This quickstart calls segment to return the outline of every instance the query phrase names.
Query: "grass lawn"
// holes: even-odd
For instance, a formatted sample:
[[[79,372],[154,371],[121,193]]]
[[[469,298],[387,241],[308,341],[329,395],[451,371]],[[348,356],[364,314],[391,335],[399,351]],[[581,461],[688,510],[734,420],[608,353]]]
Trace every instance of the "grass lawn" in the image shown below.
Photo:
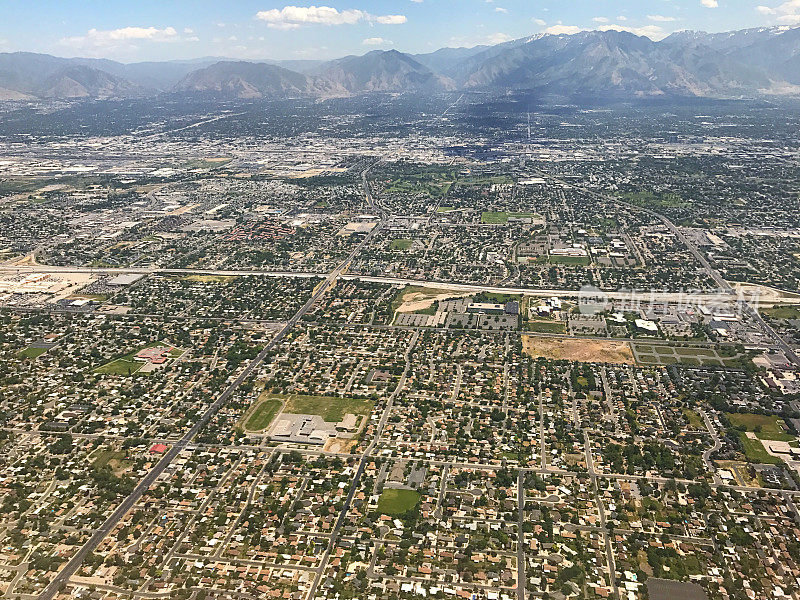
[[[404,251],[410,249],[413,244],[413,240],[407,239],[396,239],[391,242],[390,247],[391,250],[400,251]]]
[[[136,373],[146,363],[143,361],[138,361],[131,358],[124,357],[109,362],[95,369],[95,373],[101,374],[118,375],[131,375]]]
[[[474,295],[474,302],[505,304],[512,301],[522,301],[523,296],[518,294],[513,294],[489,292],[480,292]]]
[[[287,399],[284,412],[294,414],[304,414],[319,415],[327,422],[338,422],[342,420],[345,414],[368,415],[373,407],[373,403],[369,400],[320,396],[293,395]]]
[[[665,365],[679,363],[694,366],[725,366],[731,368],[742,368],[748,357],[737,355],[732,349],[724,348],[719,349],[708,347],[687,347],[667,345],[651,344],[644,342],[635,342],[636,351],[643,364],[661,364]]]
[[[400,515],[415,507],[419,501],[420,497],[419,493],[413,490],[399,489],[384,489],[378,500],[378,511],[384,514],[393,515]]]
[[[537,333],[558,334],[562,334],[566,333],[566,323],[559,321],[528,321],[525,326],[525,330]]]
[[[445,180],[444,176],[433,175],[432,177],[424,174],[419,175],[409,175],[396,179],[386,188],[385,193],[404,194],[426,194],[436,198],[445,196],[448,192],[453,182]]]
[[[268,398],[260,402],[246,420],[244,424],[244,428],[249,431],[262,431],[267,428],[282,407],[282,402],[274,398]]]
[[[120,451],[110,450],[98,450],[94,456],[96,457],[93,463],[93,467],[100,468],[105,467],[112,460],[119,462],[123,461],[127,455],[126,451],[118,450]]]
[[[704,423],[701,417],[698,413],[693,410],[684,407],[683,412],[688,420],[690,425],[697,428],[702,429],[704,428]]]
[[[781,460],[769,454],[761,443],[757,440],[751,439],[743,432],[739,432],[745,456],[748,461],[753,463],[774,464],[781,464]]]
[[[698,353],[698,349],[685,347],[675,347],[675,353],[681,356],[692,357],[697,358],[699,354],[703,354],[705,350],[700,350]]]
[[[762,309],[761,313],[769,317],[780,319],[800,319],[800,306],[777,306],[769,309]]]
[[[206,159],[201,158],[188,160],[183,166],[189,169],[214,169],[228,164],[233,159],[225,157],[218,158]]]
[[[48,350],[45,348],[41,348],[30,346],[17,353],[18,355],[24,358],[36,359]]]
[[[506,224],[510,218],[533,218],[537,216],[535,213],[509,212],[494,212],[488,211],[482,213],[481,220],[482,224]]]
[[[481,176],[469,176],[458,179],[458,185],[487,185],[500,184],[498,185],[510,184],[514,182],[513,178],[507,175]]]
[[[756,437],[762,440],[780,441],[791,442],[797,440],[796,436],[788,433],[780,432],[762,432],[756,432]]]
[[[524,453],[520,451],[516,451],[510,450],[512,451],[503,451],[500,453],[502,457],[508,459],[508,460],[521,461],[524,459]]]
[[[437,209],[437,213],[446,213],[454,211],[456,209],[452,206],[439,206]]]
[[[750,413],[726,413],[726,416],[734,427],[743,426],[747,431],[752,431],[759,426],[764,430],[780,430],[776,421],[779,417]]]
[[[98,268],[110,268],[117,267],[120,265],[115,265],[110,263],[106,261],[101,260],[97,259],[99,260],[95,260],[91,261],[90,266]]]
[[[122,375],[130,375],[134,374],[146,364],[146,361],[140,361],[133,358],[142,350],[149,348],[162,346],[166,347],[167,345],[157,342],[153,342],[143,347],[138,348],[127,354],[121,357],[111,361],[95,369],[94,372],[99,374]],[[179,356],[184,351],[173,347],[169,354],[172,356]],[[176,349],[179,353],[175,354]]]
[[[761,439],[784,441],[792,441],[797,437],[786,432],[783,420],[776,416],[772,416],[750,413],[725,413],[728,419],[734,427],[744,427],[746,431],[755,432],[757,437]],[[760,432],[755,430],[760,427]]]
[[[191,274],[181,277],[183,280],[196,282],[209,283],[232,283],[238,276],[217,275],[197,274]]]
[[[88,294],[82,293],[80,294],[76,294],[68,297],[68,300],[78,300],[83,299],[94,300],[100,302],[102,302],[108,299],[108,294]]]
[[[591,262],[589,257],[585,256],[556,256],[550,255],[548,258],[548,262],[551,264],[576,265],[584,266],[588,266]]]

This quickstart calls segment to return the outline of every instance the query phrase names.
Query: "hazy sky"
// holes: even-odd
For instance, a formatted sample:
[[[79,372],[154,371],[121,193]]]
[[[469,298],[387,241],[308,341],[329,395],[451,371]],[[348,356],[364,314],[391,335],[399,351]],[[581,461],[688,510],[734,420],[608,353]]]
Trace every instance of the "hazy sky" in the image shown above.
[[[216,56],[267,59],[331,58],[381,48],[393,48],[408,52],[429,52],[444,46],[469,46],[499,42],[541,32],[570,33],[585,29],[616,28],[659,39],[673,31],[685,29],[716,31],[771,25],[800,25],[800,0],[361,0],[321,0],[318,4],[277,2],[272,0],[127,0],[0,0],[0,51],[26,50],[66,56],[104,57],[122,61],[163,60]]]

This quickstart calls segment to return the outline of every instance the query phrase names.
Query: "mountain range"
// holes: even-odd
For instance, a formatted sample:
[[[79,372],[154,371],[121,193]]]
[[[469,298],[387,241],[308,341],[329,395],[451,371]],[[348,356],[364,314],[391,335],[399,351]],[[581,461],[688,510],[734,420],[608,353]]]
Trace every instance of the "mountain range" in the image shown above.
[[[455,90],[497,91],[528,90],[565,96],[586,95],[609,98],[702,97],[750,97],[775,94],[800,96],[800,28],[774,27],[719,33],[680,31],[658,42],[623,31],[586,31],[570,35],[537,35],[492,46],[441,49],[431,53],[411,55],[394,50],[376,50],[361,56],[349,56],[331,61],[245,61],[211,57],[192,60],[125,64],[105,59],[63,58],[26,52],[0,53],[0,100],[13,101],[108,99],[156,96],[161,94],[198,95],[224,99],[311,97],[326,98],[381,92],[404,93],[432,93]]]

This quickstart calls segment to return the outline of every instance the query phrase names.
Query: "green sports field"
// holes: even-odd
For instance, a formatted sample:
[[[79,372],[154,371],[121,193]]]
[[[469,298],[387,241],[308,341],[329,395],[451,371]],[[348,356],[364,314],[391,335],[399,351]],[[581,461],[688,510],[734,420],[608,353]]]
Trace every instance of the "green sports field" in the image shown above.
[[[399,489],[384,489],[378,501],[378,511],[385,514],[392,515],[400,515],[415,507],[419,501],[420,497],[419,493],[413,490]]]

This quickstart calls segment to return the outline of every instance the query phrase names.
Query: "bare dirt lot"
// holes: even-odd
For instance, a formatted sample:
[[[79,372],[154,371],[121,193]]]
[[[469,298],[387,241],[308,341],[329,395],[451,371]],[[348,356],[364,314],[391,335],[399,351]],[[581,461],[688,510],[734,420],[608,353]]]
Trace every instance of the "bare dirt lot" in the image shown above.
[[[766,286],[757,284],[734,282],[733,286],[737,292],[742,294],[753,304],[763,305],[767,307],[789,303],[796,303],[800,299],[800,295]]]
[[[403,294],[401,303],[396,312],[407,313],[412,313],[430,308],[434,302],[467,296],[471,294],[464,292],[458,292],[431,288],[430,290],[420,290],[408,291]]]
[[[542,357],[555,360],[565,360],[594,363],[631,364],[635,364],[634,356],[629,343],[624,341],[559,338],[542,336],[522,335],[524,352],[534,357]]]
[[[323,447],[323,452],[340,453],[347,453],[357,444],[357,440],[352,439],[330,438]]]

